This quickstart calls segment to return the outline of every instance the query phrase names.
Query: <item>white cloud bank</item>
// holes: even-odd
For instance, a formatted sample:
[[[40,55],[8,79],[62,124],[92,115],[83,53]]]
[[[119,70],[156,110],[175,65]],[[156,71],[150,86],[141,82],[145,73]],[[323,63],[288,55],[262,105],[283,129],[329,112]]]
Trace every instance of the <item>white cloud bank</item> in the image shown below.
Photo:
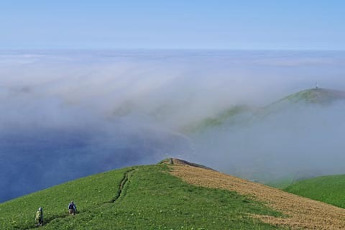
[[[302,89],[313,87],[316,81],[324,88],[345,89],[345,52],[308,52],[214,51],[35,51],[1,51],[0,56],[0,186],[5,189],[0,192],[0,202],[8,199],[71,179],[102,171],[134,164],[154,163],[167,156],[178,156],[231,173],[247,175],[253,165],[267,172],[283,175],[298,170],[322,170],[322,173],[333,172],[345,173],[340,164],[332,171],[333,163],[324,159],[343,159],[343,110],[341,105],[316,110],[312,112],[308,109],[292,120],[293,114],[276,115],[268,120],[245,129],[233,130],[230,126],[225,131],[214,129],[196,137],[187,137],[180,129],[193,122],[215,114],[234,105],[245,104],[259,106],[268,104],[284,96]],[[323,126],[331,118],[331,122]]]

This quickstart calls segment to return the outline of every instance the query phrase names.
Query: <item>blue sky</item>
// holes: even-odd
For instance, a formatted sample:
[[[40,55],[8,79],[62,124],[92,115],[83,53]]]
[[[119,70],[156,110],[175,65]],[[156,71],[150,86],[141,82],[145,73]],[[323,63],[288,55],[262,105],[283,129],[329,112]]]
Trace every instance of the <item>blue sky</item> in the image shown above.
[[[279,49],[316,50],[345,50],[345,1],[337,0],[291,0],[287,1],[279,0],[184,0],[165,1],[161,0],[131,0],[126,1],[106,0],[61,0],[57,1],[37,0],[1,0],[0,5],[0,49],[109,49],[232,49]]]

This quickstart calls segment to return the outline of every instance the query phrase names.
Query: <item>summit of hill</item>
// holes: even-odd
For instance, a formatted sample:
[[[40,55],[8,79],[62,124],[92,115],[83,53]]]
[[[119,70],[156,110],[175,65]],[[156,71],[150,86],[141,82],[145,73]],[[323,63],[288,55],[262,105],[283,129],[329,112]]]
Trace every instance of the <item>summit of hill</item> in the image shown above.
[[[34,214],[38,207],[43,207],[44,213],[44,224],[41,229],[284,229],[288,228],[295,229],[305,228],[312,229],[345,229],[345,210],[331,205],[301,197],[270,187],[221,173],[198,164],[179,159],[170,158],[156,165],[136,166],[106,172],[83,178],[53,187],[0,204],[0,229],[35,229]],[[73,199],[78,207],[78,213],[74,216],[68,214],[67,205]]]

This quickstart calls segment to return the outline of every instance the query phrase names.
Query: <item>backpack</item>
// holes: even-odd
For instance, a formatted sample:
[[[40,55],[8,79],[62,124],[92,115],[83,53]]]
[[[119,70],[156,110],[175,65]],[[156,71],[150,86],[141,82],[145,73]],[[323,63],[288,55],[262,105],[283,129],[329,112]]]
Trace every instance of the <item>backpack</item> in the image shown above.
[[[74,209],[74,204],[70,203],[68,208],[70,209]]]

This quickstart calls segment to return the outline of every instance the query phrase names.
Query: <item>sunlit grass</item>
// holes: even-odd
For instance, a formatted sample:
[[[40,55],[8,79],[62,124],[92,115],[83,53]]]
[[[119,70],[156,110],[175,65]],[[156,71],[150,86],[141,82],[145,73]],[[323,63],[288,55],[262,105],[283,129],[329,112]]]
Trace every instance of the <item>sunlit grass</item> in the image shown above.
[[[128,173],[128,180],[116,202],[108,202],[116,197],[120,182],[125,174],[130,168],[108,172],[85,178],[61,185],[11,201],[0,205],[1,229],[23,229],[34,227],[34,215],[37,208],[43,205],[46,224],[42,228],[47,229],[276,229],[276,227],[268,225],[250,217],[250,214],[258,214],[279,216],[280,214],[247,197],[229,191],[192,186],[173,176],[168,173],[168,167],[163,165],[136,167]],[[78,206],[79,213],[74,216],[67,215],[67,204],[73,198]]]
[[[336,175],[332,176],[323,176],[297,182],[295,184],[291,185],[284,190],[301,196],[302,196],[334,205],[340,207],[345,208],[344,196],[345,186],[345,175]]]

